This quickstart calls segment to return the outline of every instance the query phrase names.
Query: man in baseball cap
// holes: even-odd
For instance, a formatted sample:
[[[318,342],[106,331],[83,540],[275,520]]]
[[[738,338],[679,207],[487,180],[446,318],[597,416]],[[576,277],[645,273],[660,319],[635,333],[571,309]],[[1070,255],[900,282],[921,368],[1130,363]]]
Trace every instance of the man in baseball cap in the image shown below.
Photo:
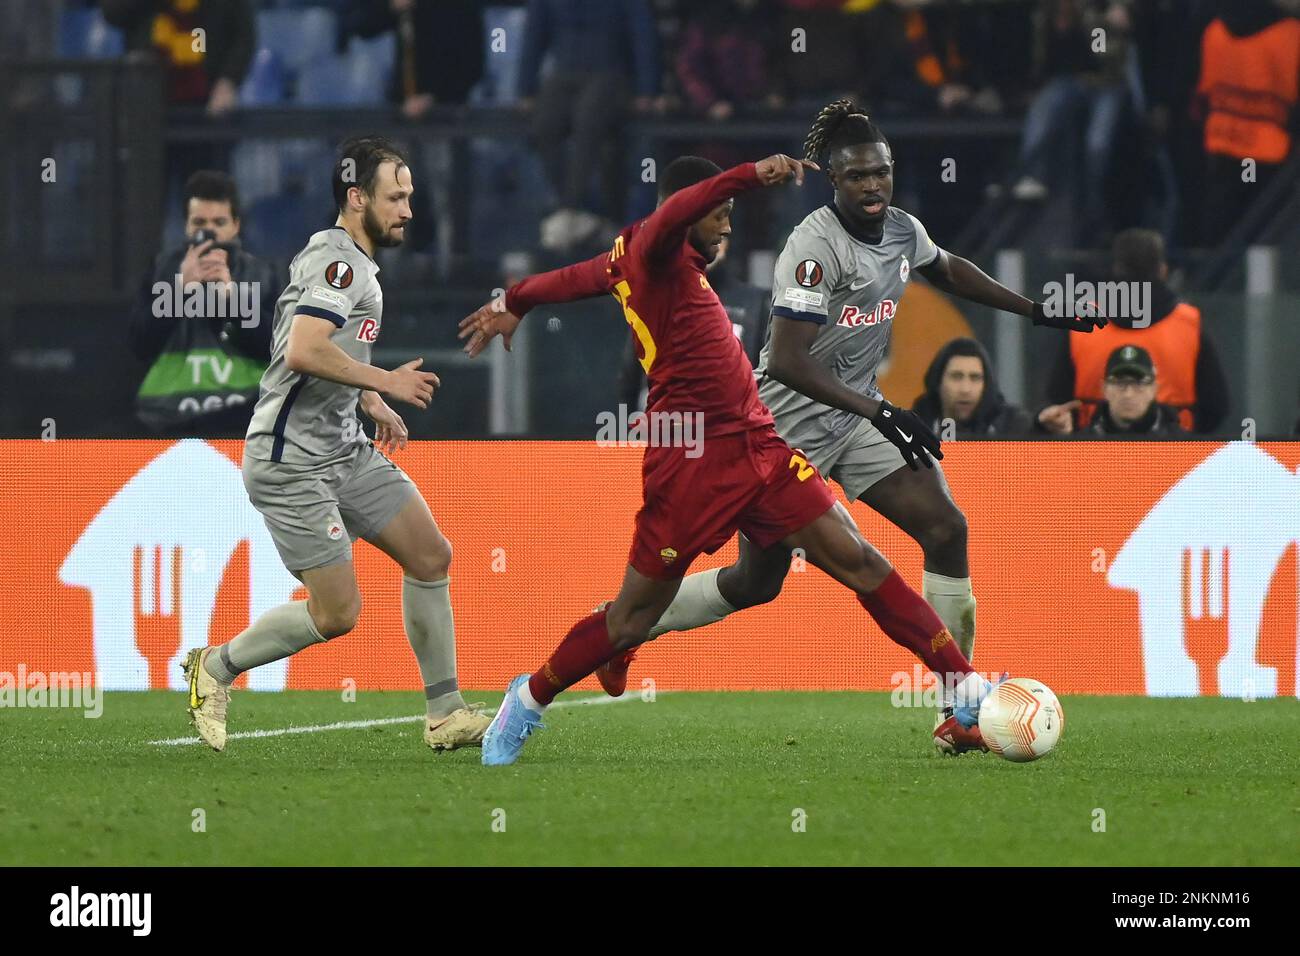
[[[1157,371],[1147,350],[1137,345],[1127,344],[1113,350],[1106,363],[1103,382],[1104,400],[1082,435],[1120,435],[1137,436],[1186,434],[1179,422],[1176,408],[1156,403]]]

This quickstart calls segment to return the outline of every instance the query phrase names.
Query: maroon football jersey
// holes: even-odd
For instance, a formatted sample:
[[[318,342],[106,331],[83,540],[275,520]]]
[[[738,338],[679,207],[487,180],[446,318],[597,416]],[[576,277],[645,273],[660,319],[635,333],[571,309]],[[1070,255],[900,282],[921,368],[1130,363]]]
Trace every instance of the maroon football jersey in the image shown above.
[[[705,275],[706,259],[686,241],[690,226],[734,195],[760,185],[754,163],[745,163],[673,194],[649,216],[622,230],[610,252],[581,263],[527,279],[508,290],[505,306],[520,317],[534,305],[573,300],[606,290],[618,300],[637,344],[637,354],[649,380],[648,412],[702,413],[705,436],[720,435],[772,424],[772,415],[759,398],[750,361],[735,334],[732,323]]]

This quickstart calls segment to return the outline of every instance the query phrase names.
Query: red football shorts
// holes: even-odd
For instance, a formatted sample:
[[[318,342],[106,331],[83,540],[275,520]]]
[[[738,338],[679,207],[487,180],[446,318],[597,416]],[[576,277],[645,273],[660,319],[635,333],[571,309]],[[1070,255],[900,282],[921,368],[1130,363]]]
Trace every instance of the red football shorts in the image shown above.
[[[703,440],[701,456],[691,459],[682,447],[647,447],[643,463],[644,504],[636,516],[636,529],[628,563],[647,578],[664,580],[682,577],[699,553],[713,553],[741,530],[759,548],[767,548],[807,525],[833,507],[835,499],[818,470],[782,440],[771,425]]]

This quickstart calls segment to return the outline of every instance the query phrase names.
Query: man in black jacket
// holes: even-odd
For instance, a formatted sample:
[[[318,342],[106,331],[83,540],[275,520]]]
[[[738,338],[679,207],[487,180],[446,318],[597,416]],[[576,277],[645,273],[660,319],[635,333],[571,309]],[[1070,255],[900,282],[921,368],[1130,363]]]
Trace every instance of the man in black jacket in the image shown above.
[[[1115,349],[1107,359],[1102,386],[1103,398],[1090,422],[1082,430],[1074,426],[1074,413],[1080,404],[1078,399],[1044,408],[1038,415],[1039,430],[1058,435],[1072,435],[1086,439],[1098,436],[1133,437],[1179,437],[1189,435],[1180,422],[1177,408],[1157,402],[1157,372],[1149,353],[1140,346],[1128,344]]]
[[[1007,402],[998,387],[989,355],[981,343],[972,338],[957,338],[944,345],[928,367],[924,379],[926,390],[915,402],[912,408],[940,438],[980,436],[1013,438],[1026,435],[1032,428],[1030,417],[1024,409]]]
[[[285,283],[272,263],[249,254],[239,244],[239,200],[236,184],[227,174],[203,169],[189,178],[184,190],[187,245],[158,254],[152,273],[144,279],[129,316],[129,337],[132,350],[143,362],[152,365],[164,350],[180,322],[204,322],[225,350],[266,364],[269,360],[271,331],[275,303]],[[253,406],[249,404],[195,417],[193,422],[175,429],[178,434],[202,434],[212,437],[243,437]],[[201,284],[205,306],[221,299],[221,307],[201,315],[188,315],[174,307],[191,299],[185,291]],[[196,244],[193,240],[201,232],[210,237]]]
[[[1179,423],[1177,409],[1156,402],[1157,381],[1155,368],[1148,352],[1141,347],[1129,344],[1116,349],[1107,361],[1103,386],[1104,399],[1088,426],[1077,434],[1085,439],[1099,435],[1120,437],[1181,436],[1188,434]]]

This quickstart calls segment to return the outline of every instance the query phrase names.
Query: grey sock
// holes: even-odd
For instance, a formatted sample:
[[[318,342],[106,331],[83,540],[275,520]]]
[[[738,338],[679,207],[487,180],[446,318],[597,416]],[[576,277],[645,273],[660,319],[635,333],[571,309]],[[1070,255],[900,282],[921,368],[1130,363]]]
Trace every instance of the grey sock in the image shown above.
[[[208,654],[204,663],[205,670],[218,681],[228,684],[246,670],[287,657],[308,646],[325,641],[317,629],[308,611],[306,601],[296,601],[270,609],[228,643],[217,648],[215,653]]]
[[[404,575],[402,588],[403,618],[406,634],[417,659],[424,684],[427,717],[439,718],[466,706],[457,685],[454,625],[449,595],[449,578],[431,582],[419,581]]]

